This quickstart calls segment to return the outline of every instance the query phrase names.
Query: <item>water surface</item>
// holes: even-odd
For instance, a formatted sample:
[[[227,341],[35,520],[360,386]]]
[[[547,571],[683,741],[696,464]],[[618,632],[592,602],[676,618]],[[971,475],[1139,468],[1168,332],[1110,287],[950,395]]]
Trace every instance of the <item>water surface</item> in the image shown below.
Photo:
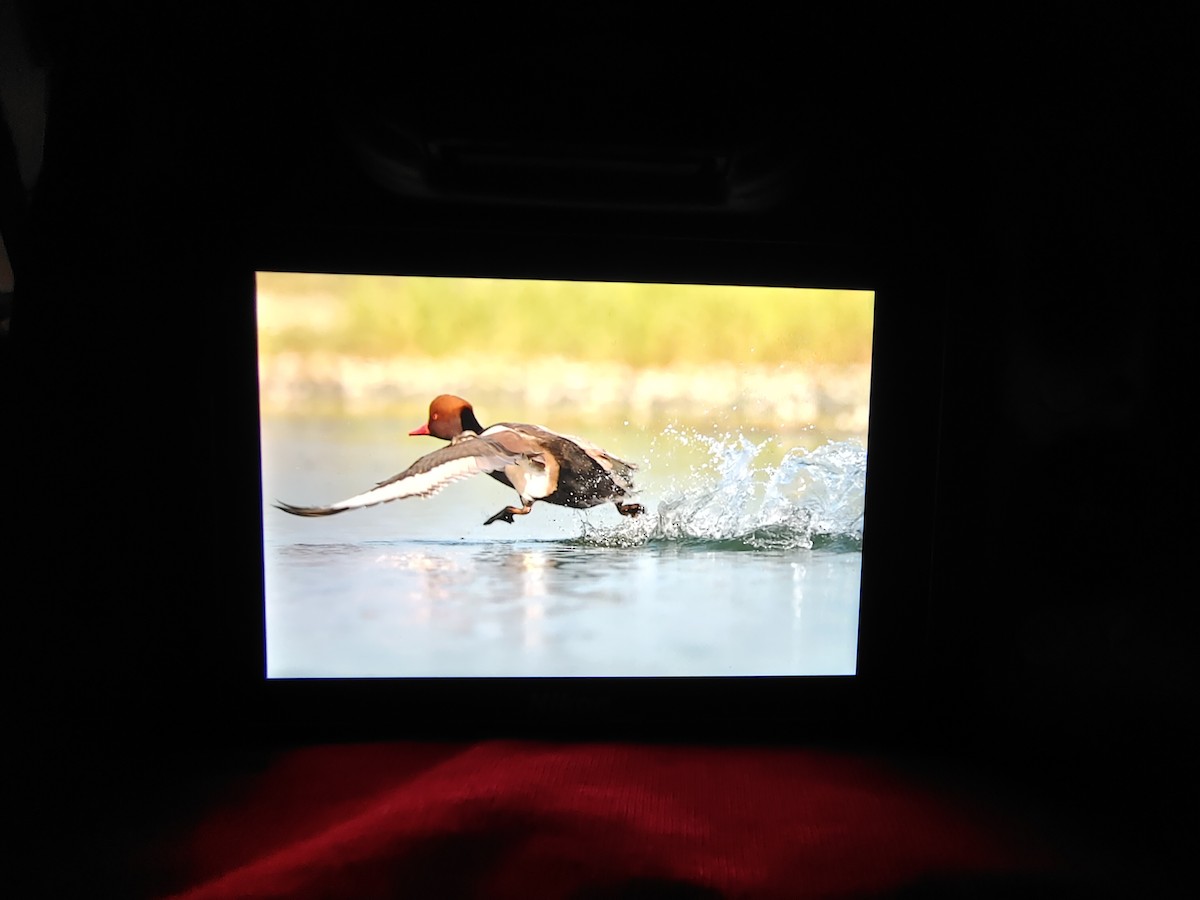
[[[672,427],[653,433],[616,429],[587,436],[639,464],[638,483],[647,513],[635,520],[621,517],[611,505],[581,512],[538,503],[528,516],[483,527],[482,521],[516,499],[512,490],[485,476],[451,485],[433,498],[407,500],[319,519],[292,518],[269,505],[275,499],[314,505],[340,500],[390,476],[436,446],[431,438],[412,438],[393,420],[265,419],[263,425],[268,674],[273,677],[822,675],[855,672],[866,452],[855,442],[798,441],[753,433],[706,434]]]

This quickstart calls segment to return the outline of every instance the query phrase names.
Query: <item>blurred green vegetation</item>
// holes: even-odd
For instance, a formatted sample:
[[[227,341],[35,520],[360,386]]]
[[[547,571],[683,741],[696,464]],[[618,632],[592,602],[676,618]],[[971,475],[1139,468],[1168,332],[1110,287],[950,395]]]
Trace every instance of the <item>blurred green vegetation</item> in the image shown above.
[[[260,353],[321,351],[366,357],[488,355],[505,361],[529,356],[561,356],[581,361],[621,361],[639,367],[711,362],[828,364],[837,365],[870,362],[874,296],[868,292],[702,285],[524,281],[518,280],[259,273]]]

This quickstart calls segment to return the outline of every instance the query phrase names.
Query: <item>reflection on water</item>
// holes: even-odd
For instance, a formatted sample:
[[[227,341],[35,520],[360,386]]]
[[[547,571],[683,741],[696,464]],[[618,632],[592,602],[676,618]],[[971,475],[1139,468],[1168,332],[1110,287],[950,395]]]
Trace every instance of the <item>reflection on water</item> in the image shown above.
[[[771,447],[738,434],[715,438],[680,435],[701,445],[705,459],[685,471],[663,468],[661,453],[639,472],[647,514],[635,520],[606,507],[583,512],[541,505],[517,524],[481,525],[503,499],[505,489],[485,477],[453,486],[431,500],[403,502],[325,519],[295,519],[268,507],[264,509],[269,673],[285,677],[444,676],[559,676],[851,674],[855,670],[866,451],[851,443],[771,454]],[[264,430],[264,496],[309,501],[341,496],[389,473],[379,460],[395,460],[393,445],[338,447]],[[348,453],[364,475],[349,480],[341,470]]]
[[[269,662],[272,676],[377,676],[845,674],[854,672],[860,554],[822,551],[750,552],[697,545],[692,547],[592,548],[568,543],[365,545],[350,553],[344,545],[279,547],[268,575]]]

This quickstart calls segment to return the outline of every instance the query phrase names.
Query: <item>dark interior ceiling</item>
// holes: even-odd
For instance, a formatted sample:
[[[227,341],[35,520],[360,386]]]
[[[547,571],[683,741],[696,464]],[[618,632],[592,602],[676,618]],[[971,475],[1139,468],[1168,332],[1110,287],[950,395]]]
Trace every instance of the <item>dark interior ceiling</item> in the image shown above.
[[[67,191],[148,186],[155,202],[185,205],[256,254],[285,248],[317,256],[340,241],[385,243],[388,232],[415,226],[581,233],[637,233],[799,237],[808,240],[893,240],[920,228],[954,231],[958,204],[984,202],[998,164],[1009,154],[1059,152],[1066,135],[1089,131],[1090,153],[1119,157],[1134,143],[1181,126],[1183,58],[1159,42],[1173,37],[1169,22],[1148,30],[1108,10],[1054,22],[990,21],[928,13],[878,13],[868,17],[817,10],[694,12],[556,8],[520,15],[501,9],[411,8],[388,12],[354,4],[207,4],[195,11],[144,3],[82,9],[54,2],[17,5],[30,64],[6,64],[10,126],[26,169],[37,154],[38,73],[47,73],[51,89],[45,165]],[[1154,172],[1136,176],[1153,191]]]
[[[938,186],[930,176],[979,140],[985,111],[994,112],[994,79],[963,41],[934,40],[922,34],[927,24],[910,21],[899,42],[896,21],[863,22],[827,14],[678,14],[627,7],[598,12],[562,8],[516,18],[510,11],[405,10],[388,13],[352,4],[213,4],[191,13],[150,4],[59,14],[66,6],[52,3],[24,5],[24,30],[33,67],[48,74],[51,86],[46,165],[52,176],[149,185],[160,203],[171,197],[253,246],[305,246],[314,252],[340,237],[363,239],[400,227],[469,227],[581,232],[799,236],[824,240],[884,231]],[[22,160],[36,155],[32,128],[13,122]],[[9,77],[14,89],[30,98],[32,79]],[[13,111],[25,118],[36,108],[36,99]]]

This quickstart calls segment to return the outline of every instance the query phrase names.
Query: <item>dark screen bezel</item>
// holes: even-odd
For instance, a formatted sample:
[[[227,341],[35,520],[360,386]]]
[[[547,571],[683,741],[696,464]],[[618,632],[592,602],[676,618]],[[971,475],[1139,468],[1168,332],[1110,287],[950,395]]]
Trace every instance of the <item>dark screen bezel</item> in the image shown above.
[[[572,238],[549,235],[413,231],[385,246],[327,244],[322,253],[274,250],[254,259],[253,270],[371,274],[741,284],[873,290],[876,299],[867,491],[857,675],[821,677],[266,679],[262,583],[262,494],[247,499],[246,515],[256,523],[257,628],[253,636],[252,720],[276,739],[353,739],[454,736],[572,736],[616,738],[739,737],[803,734],[836,737],[881,727],[917,700],[932,574],[941,392],[942,305],[935,260],[856,247],[783,241],[638,238]],[[253,445],[254,483],[262,483],[257,410],[257,366],[251,364],[246,389],[254,398]]]

